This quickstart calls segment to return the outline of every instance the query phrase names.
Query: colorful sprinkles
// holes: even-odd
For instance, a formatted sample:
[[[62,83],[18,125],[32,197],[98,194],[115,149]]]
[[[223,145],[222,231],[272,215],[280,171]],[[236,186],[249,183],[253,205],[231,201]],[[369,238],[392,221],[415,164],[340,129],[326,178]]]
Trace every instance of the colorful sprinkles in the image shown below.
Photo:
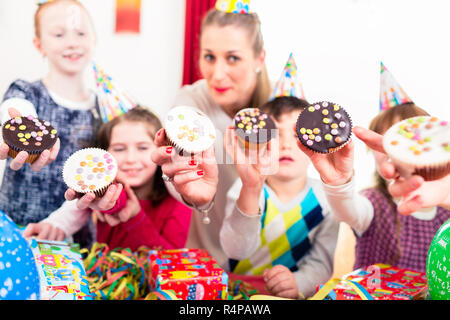
[[[57,137],[57,130],[51,126],[50,122],[41,120],[31,115],[25,117],[16,117],[10,120],[5,124],[4,129],[5,130],[13,132],[17,132],[16,135],[17,141],[21,142],[23,146],[33,146],[33,145],[38,147],[42,145],[43,139],[47,137],[55,141],[50,141],[49,145],[53,145],[56,141]]]
[[[432,145],[433,135],[435,135],[436,129],[450,129],[447,121],[441,121],[435,117],[429,117],[423,116],[419,117],[415,117],[407,119],[398,125],[397,134],[414,143],[407,148],[412,154],[416,156],[441,148],[446,152],[450,152],[450,135],[447,135],[447,141],[441,143],[437,145]],[[390,145],[397,146],[401,145],[401,139],[395,138],[390,141]]]
[[[305,145],[312,148],[314,151],[323,152],[321,153],[331,152],[348,140],[351,133],[351,122],[349,117],[345,111],[338,104],[324,101],[322,102],[314,103],[301,113],[297,122],[297,131],[300,141]]]
[[[258,133],[259,130],[265,128],[267,124],[268,115],[262,112],[256,108],[249,108],[240,111],[236,114],[234,119],[236,127],[244,130],[245,134]]]
[[[77,186],[76,191],[86,193],[90,191],[94,191],[107,185],[114,180],[117,170],[117,165],[115,160],[111,154],[101,149],[95,148],[89,148],[87,149],[83,149],[75,153],[66,161],[63,172],[64,179],[71,188],[70,181]]]

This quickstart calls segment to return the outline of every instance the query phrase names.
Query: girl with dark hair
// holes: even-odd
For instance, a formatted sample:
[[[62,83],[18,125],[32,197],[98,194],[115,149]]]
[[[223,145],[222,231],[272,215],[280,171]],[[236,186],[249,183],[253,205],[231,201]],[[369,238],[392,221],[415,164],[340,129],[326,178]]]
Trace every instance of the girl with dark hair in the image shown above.
[[[162,127],[159,119],[147,109],[142,107],[135,107],[127,113],[112,120],[102,125],[98,133],[98,146],[110,152],[115,158],[118,164],[117,180],[125,186],[113,208],[103,212],[94,211],[97,218],[97,241],[108,244],[111,249],[116,247],[129,248],[136,251],[140,246],[155,247],[161,247],[165,249],[179,248],[184,247],[190,222],[191,210],[187,207],[170,196],[161,177],[161,168],[151,161],[151,152],[156,148],[153,141],[155,133]],[[35,235],[52,240],[60,240],[73,234],[91,215],[92,209],[79,210],[76,206],[74,201],[66,201],[61,208],[49,217],[41,222],[30,226]],[[51,229],[59,232],[47,232]]]

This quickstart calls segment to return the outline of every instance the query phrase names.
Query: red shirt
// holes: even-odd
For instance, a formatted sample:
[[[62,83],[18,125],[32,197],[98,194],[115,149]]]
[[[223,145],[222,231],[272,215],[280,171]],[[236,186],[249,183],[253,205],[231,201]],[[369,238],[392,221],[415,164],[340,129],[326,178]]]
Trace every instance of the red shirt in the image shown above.
[[[125,248],[129,248],[133,251],[137,250],[140,246],[155,247],[161,247],[164,249],[183,248],[187,239],[192,210],[169,195],[156,207],[152,207],[150,200],[138,200],[141,208],[139,213],[128,221],[112,227],[107,222],[97,221],[97,241],[101,243],[106,243],[112,249],[118,247]],[[126,206],[127,200],[127,194],[123,190],[113,209],[101,213],[114,214],[119,212]]]

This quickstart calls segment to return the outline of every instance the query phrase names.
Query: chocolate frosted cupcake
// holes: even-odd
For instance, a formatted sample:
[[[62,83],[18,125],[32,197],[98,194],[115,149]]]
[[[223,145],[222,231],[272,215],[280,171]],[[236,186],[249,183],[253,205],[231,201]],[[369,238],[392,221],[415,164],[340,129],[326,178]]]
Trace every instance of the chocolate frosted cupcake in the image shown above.
[[[215,128],[211,120],[201,111],[195,108],[187,106],[178,106],[171,109],[167,115],[164,122],[164,126],[168,143],[176,148],[180,152],[185,152],[191,155],[203,152],[211,147],[215,141],[216,135]]]
[[[80,196],[92,191],[98,197],[102,197],[109,186],[113,183],[116,176],[118,167],[115,159],[110,153],[102,149],[96,148],[86,148],[78,151],[71,155],[66,161],[63,168],[63,179],[67,186],[76,191]]]
[[[15,158],[20,151],[26,151],[29,155],[25,162],[33,163],[44,150],[51,149],[58,139],[57,130],[47,121],[39,119],[30,115],[26,117],[15,117],[5,122],[2,128],[3,141],[9,146],[8,156]]]
[[[238,139],[245,148],[256,149],[265,146],[271,139],[275,137],[276,131],[275,132],[276,126],[272,118],[267,114],[261,111],[257,108],[246,108],[239,111],[234,117],[234,125]]]
[[[450,126],[448,121],[439,120],[438,118],[429,116],[418,116],[401,121],[395,124],[385,132],[383,139],[383,147],[394,163],[402,176],[407,177],[415,174],[422,176],[426,181],[439,179],[450,173]]]
[[[302,111],[297,120],[296,127],[296,131],[299,139],[303,145],[312,150],[319,153],[331,153],[340,149],[346,145],[351,137],[352,129],[352,123],[349,115],[339,104],[324,101],[312,104],[306,109]]]

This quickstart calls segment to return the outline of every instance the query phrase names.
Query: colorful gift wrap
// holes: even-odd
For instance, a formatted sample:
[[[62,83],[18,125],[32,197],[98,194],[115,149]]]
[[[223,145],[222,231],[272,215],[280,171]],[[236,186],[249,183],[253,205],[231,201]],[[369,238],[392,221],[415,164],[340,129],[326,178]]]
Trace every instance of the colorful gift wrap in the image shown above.
[[[29,243],[35,259],[39,275],[40,283],[40,300],[91,300],[92,298],[90,294],[88,282],[78,244],[58,241],[53,241],[30,239]]]
[[[227,299],[227,293],[228,275],[206,251],[202,249],[174,249],[172,250],[153,250],[149,252],[148,260],[149,262],[149,283],[152,291],[160,291],[173,292],[176,298],[184,300],[214,300]]]
[[[425,298],[428,290],[426,277],[426,273],[396,267],[384,264],[375,264],[368,267],[356,270],[346,276],[342,279],[332,279],[327,284],[318,287],[318,292],[312,299],[351,300],[419,300]]]

